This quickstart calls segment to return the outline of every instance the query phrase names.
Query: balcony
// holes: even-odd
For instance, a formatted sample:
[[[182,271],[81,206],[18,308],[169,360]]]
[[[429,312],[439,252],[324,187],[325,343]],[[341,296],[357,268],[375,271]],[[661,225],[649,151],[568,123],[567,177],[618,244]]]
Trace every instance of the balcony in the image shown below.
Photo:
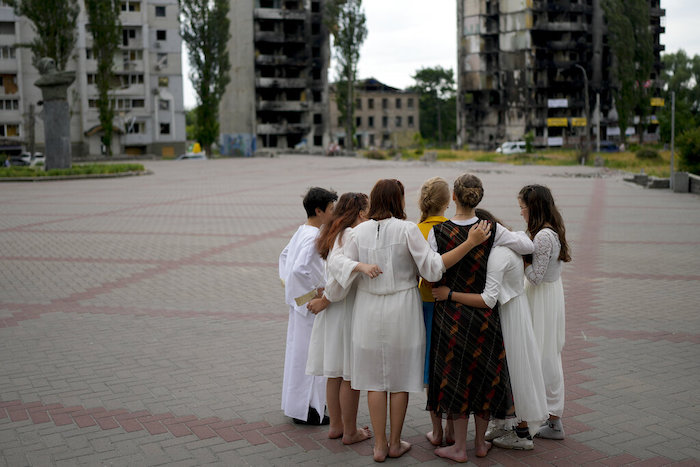
[[[255,84],[257,88],[278,88],[299,89],[303,89],[307,87],[307,80],[303,78],[255,78]]]
[[[254,19],[283,20],[291,20],[302,21],[306,20],[307,14],[306,10],[293,10],[270,8],[254,8]]]
[[[256,31],[254,37],[255,42],[282,43],[306,43],[306,35],[299,33],[295,33],[285,34],[284,32],[270,31]]]
[[[303,67],[308,66],[310,62],[308,58],[295,58],[283,55],[257,55],[255,61],[256,65],[294,66]]]
[[[257,134],[267,134],[276,135],[295,133],[308,133],[311,127],[309,124],[299,123],[292,124],[284,123],[265,123],[257,125]]]
[[[309,106],[309,102],[295,101],[258,101],[255,108],[259,111],[275,111],[279,112],[283,111],[294,112],[299,112],[308,110]]]
[[[588,32],[588,26],[586,23],[576,22],[552,22],[544,20],[539,20],[534,23],[533,30],[549,31],[558,32]]]
[[[649,11],[650,17],[661,17],[666,16],[666,12],[665,9],[659,8],[650,8]]]

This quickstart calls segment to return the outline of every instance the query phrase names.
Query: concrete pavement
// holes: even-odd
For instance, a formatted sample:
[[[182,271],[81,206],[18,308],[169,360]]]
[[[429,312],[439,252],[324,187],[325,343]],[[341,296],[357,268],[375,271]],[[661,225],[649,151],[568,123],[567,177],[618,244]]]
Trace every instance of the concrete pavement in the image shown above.
[[[296,156],[270,158],[146,162],[155,175],[143,177],[0,185],[0,466],[83,465],[371,465],[371,441],[348,447],[325,437],[325,429],[294,426],[279,410],[287,311],[276,270],[278,254],[305,216],[300,199],[310,185],[368,193],[377,178],[398,178],[406,184],[408,218],[417,220],[416,193],[424,179],[439,174],[450,181],[466,170],[481,176],[487,193],[482,204],[515,229],[524,229],[515,196],[529,182],[549,185],[564,216],[574,261],[566,266],[564,276],[567,304],[567,343],[563,352],[567,398],[564,420],[567,438],[564,442],[537,440],[534,452],[492,451],[486,459],[469,458],[478,465],[696,465],[700,464],[700,309],[700,197],[646,189],[622,181],[622,175],[591,168],[516,166],[463,162],[427,163]],[[441,463],[422,434],[430,429],[423,394],[411,395],[403,436],[415,445],[408,454],[390,464]],[[360,402],[359,423],[370,425],[365,395]]]

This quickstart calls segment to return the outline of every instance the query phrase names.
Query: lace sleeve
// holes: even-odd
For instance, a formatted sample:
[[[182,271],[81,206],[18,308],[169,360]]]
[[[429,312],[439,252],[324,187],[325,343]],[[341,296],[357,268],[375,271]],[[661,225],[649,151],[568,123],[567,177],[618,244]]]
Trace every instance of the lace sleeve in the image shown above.
[[[538,285],[543,279],[547,271],[552,253],[553,253],[554,245],[552,237],[544,231],[540,231],[535,237],[533,242],[534,246],[533,261],[532,265],[527,267],[525,271],[525,274],[528,280],[535,285]]]

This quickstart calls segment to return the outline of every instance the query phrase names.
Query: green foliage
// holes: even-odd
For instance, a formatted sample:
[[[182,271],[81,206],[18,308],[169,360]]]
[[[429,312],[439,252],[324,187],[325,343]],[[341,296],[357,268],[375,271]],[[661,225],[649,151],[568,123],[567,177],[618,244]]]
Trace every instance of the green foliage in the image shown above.
[[[386,159],[386,157],[382,151],[375,149],[371,149],[373,150],[366,151],[364,155],[366,157],[365,158],[378,160],[382,160]]]
[[[114,66],[114,58],[119,47],[121,36],[121,25],[119,17],[121,9],[121,0],[84,0],[89,23],[89,30],[93,38],[93,53],[97,62],[97,69],[95,81],[98,92],[97,106],[99,113],[99,118],[103,133],[102,141],[107,150],[107,155],[112,156],[113,121],[115,116],[114,101],[109,98],[109,91],[112,86]]]
[[[361,47],[367,37],[366,18],[362,6],[362,0],[331,0],[326,3],[324,14],[324,22],[333,36],[333,45],[337,62],[338,84],[336,95],[336,100],[341,120],[345,123],[346,145],[349,150],[353,150],[353,138],[355,126],[354,112],[355,106],[354,91]]]
[[[192,141],[190,140],[195,140],[196,116],[196,109],[189,109],[191,110],[186,110],[185,114],[186,132],[186,136],[187,140]]]
[[[35,68],[42,57],[49,57],[54,59],[57,70],[65,70],[68,61],[75,45],[77,38],[76,26],[80,8],[77,0],[4,0],[8,4],[14,7],[16,14],[26,17],[32,23],[36,36],[31,43],[21,45],[30,48],[33,55],[32,60]]]
[[[625,139],[625,130],[628,126],[635,111],[642,117],[640,121],[645,121],[645,117],[649,112],[649,96],[642,83],[649,79],[653,64],[653,40],[649,27],[650,18],[649,13],[649,4],[647,0],[602,0],[601,5],[604,10],[608,28],[608,42],[615,57],[613,69],[613,74],[617,82],[614,92],[616,109],[618,113],[619,126]]]
[[[533,153],[534,149],[533,142],[534,144],[535,135],[534,131],[530,129],[530,131],[526,133],[523,137],[526,144],[526,153],[529,154]]]
[[[211,156],[211,145],[218,138],[219,130],[218,107],[227,85],[230,81],[230,70],[231,66],[228,54],[227,45],[230,36],[229,4],[229,0],[177,0],[180,8],[181,35],[188,48],[188,55],[191,66],[190,78],[199,103],[195,110],[194,137],[203,147],[207,155]]]
[[[682,169],[695,174],[700,174],[700,126],[691,130],[689,130],[680,135],[678,139],[678,145],[680,156],[680,164]]]
[[[420,94],[419,108],[420,112],[420,129],[422,137],[441,146],[444,141],[456,141],[456,107],[455,86],[453,70],[437,66],[430,68],[421,68],[412,76],[416,83],[412,89]]]
[[[660,131],[661,141],[668,143],[671,139],[672,107],[672,91],[676,94],[675,115],[675,126],[676,136],[700,125],[700,54],[689,58],[683,49],[674,53],[662,55],[663,70],[662,79],[667,85],[665,92],[665,106],[657,114],[660,124]]]
[[[102,174],[113,174],[129,172],[144,172],[145,168],[142,164],[130,163],[122,164],[94,164],[76,165],[68,169],[51,169],[46,171],[39,167],[19,166],[4,167],[0,168],[0,177],[45,177],[75,175]]]
[[[660,159],[661,157],[659,153],[655,150],[650,148],[643,148],[637,151],[636,150],[635,156],[639,159]]]

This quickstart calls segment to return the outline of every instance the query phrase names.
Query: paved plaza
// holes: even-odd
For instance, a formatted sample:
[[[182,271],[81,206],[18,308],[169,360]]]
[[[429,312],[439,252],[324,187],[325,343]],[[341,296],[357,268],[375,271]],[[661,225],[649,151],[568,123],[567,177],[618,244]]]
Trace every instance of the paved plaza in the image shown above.
[[[485,460],[469,452],[470,461],[479,465],[700,465],[700,196],[647,189],[625,182],[622,175],[595,168],[516,166],[468,162],[433,163],[296,156],[268,158],[146,162],[153,175],[111,179],[0,184],[0,466],[23,466],[372,465],[371,440],[348,447],[326,437],[326,429],[295,426],[279,410],[288,312],[277,272],[278,255],[305,216],[300,200],[311,185],[368,193],[378,178],[398,178],[406,185],[408,219],[418,219],[417,192],[424,179],[438,175],[452,181],[465,170],[481,176],[487,193],[482,204],[516,230],[524,229],[515,195],[524,184],[541,183],[550,186],[563,213],[574,260],[565,267],[564,277],[567,305],[567,341],[563,352],[567,402],[564,417],[566,441],[536,440],[534,451],[518,452],[494,448]],[[386,460],[391,465],[442,464],[423,435],[431,428],[423,394],[411,394],[403,435],[414,447],[404,458]],[[370,425],[365,394],[360,401],[359,424]]]

